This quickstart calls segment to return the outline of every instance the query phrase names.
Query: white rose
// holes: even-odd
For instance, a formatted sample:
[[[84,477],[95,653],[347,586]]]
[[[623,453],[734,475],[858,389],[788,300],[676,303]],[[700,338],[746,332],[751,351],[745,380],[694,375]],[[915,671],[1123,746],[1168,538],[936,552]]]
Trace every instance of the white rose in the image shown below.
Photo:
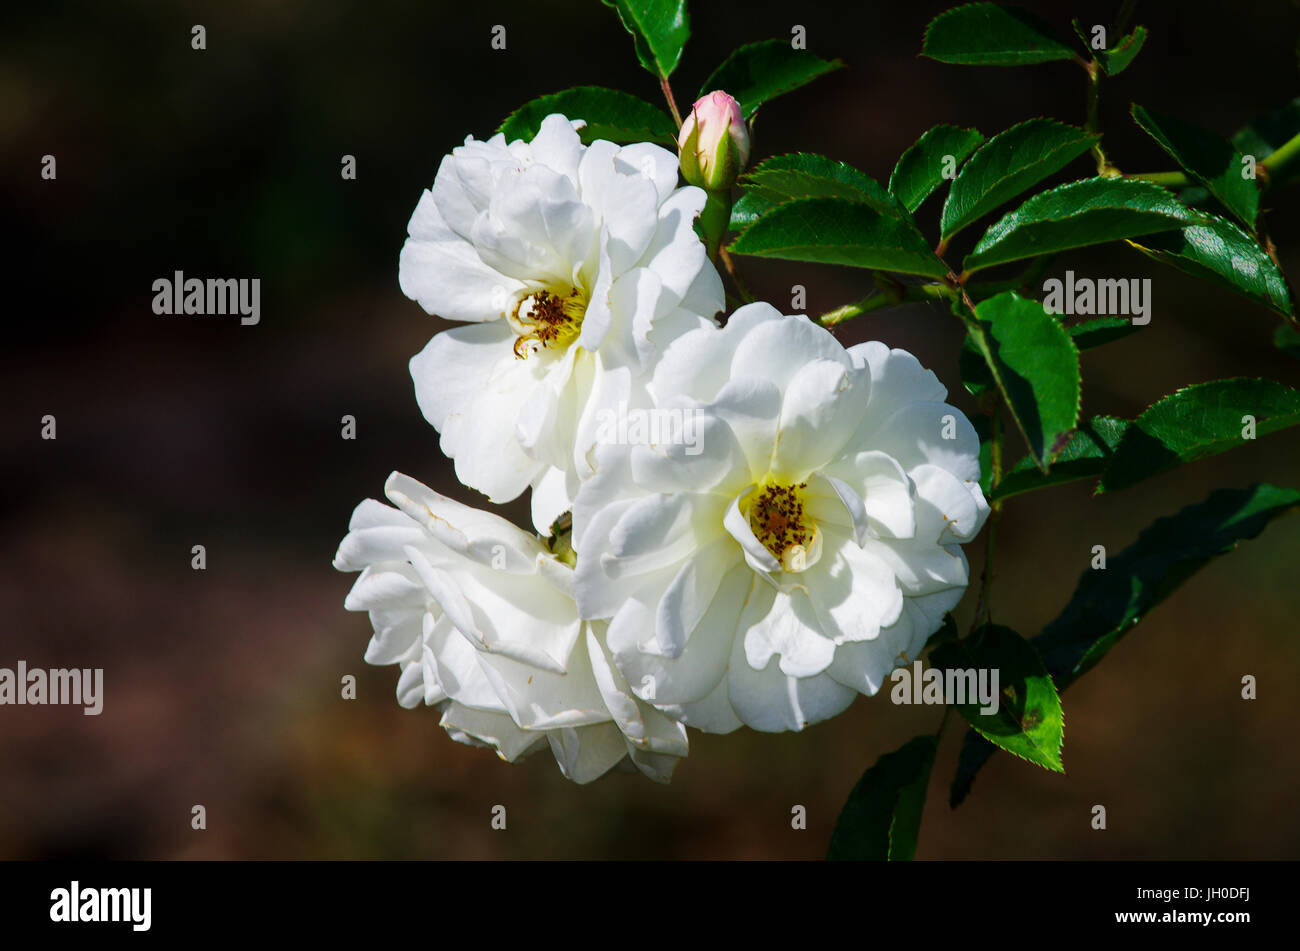
[[[570,505],[581,479],[590,473],[590,453],[601,408],[645,405],[644,383],[660,349],[677,336],[711,321],[724,302],[721,282],[692,226],[707,197],[698,187],[677,188],[678,157],[650,143],[623,147],[601,140],[584,147],[570,120],[551,114],[531,142],[506,142],[500,133],[484,143],[470,138],[442,160],[432,190],[425,190],[408,225],[409,235],[400,255],[399,286],[429,313],[474,324],[438,333],[410,363],[418,402],[426,418],[441,432],[441,450],[454,459],[458,479],[498,503],[514,499],[531,485],[534,523],[543,534]]]
[[[803,317],[784,317],[767,303],[737,309],[724,329],[695,330],[670,344],[650,384],[660,407],[692,407],[700,413],[694,445],[601,446],[595,475],[583,485],[574,506],[575,592],[583,617],[610,618],[608,640],[617,664],[632,685],[654,684],[654,703],[685,722],[711,732],[727,732],[743,723],[762,731],[798,730],[843,711],[858,693],[874,694],[893,668],[914,659],[968,584],[968,565],[959,544],[977,534],[989,510],[979,487],[978,438],[962,412],[945,403],[946,389],[908,353],[872,342],[845,350],[830,333]]]
[[[648,776],[666,783],[677,760],[687,754],[685,728],[633,695],[605,645],[605,624],[579,620],[572,594],[572,570],[535,538],[501,518],[455,502],[396,472],[387,480],[386,495],[396,508],[369,499],[357,506],[333,564],[341,571],[362,571],[345,602],[346,609],[369,612],[374,632],[364,658],[372,664],[398,664],[402,669],[396,693],[402,706],[431,705],[442,712],[442,725],[456,741],[493,747],[509,762],[548,744],[566,777],[585,784],[627,759]]]

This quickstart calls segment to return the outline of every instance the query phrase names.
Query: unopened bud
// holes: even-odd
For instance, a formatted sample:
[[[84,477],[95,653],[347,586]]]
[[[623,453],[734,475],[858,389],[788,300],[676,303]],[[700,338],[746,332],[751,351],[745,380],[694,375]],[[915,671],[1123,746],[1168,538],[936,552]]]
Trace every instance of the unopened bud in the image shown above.
[[[709,93],[695,102],[679,133],[680,162],[683,175],[687,182],[713,192],[729,189],[747,164],[750,150],[749,134],[738,101],[721,90]]]

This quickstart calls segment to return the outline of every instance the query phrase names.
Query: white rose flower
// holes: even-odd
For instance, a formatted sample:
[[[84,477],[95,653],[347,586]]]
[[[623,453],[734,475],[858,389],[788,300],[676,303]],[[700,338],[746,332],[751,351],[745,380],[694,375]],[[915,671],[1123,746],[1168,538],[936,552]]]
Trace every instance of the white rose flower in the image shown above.
[[[402,666],[396,694],[402,706],[432,705],[442,713],[442,726],[459,742],[493,747],[508,762],[549,744],[565,777],[587,783],[626,759],[651,778],[665,782],[688,747],[684,727],[634,696],[605,645],[605,624],[580,620],[572,595],[572,568],[553,555],[540,541],[501,518],[455,502],[396,472],[386,482],[386,495],[396,508],[369,499],[357,506],[333,564],[341,571],[362,571],[345,602],[346,609],[369,612],[374,632],[364,658],[371,664]]]
[[[410,365],[420,409],[441,434],[441,450],[454,460],[458,479],[498,503],[514,499],[531,485],[534,523],[542,533],[568,508],[582,478],[588,475],[600,408],[645,405],[644,380],[659,350],[678,335],[711,322],[724,303],[721,281],[692,225],[707,199],[701,188],[679,187],[676,155],[650,143],[621,147],[601,139],[583,147],[571,121],[551,114],[531,142],[506,142],[501,133],[483,143],[470,138],[442,160],[432,190],[425,190],[410,221],[400,260],[399,283],[404,293],[433,315],[474,323],[437,334]]]
[[[686,334],[668,346],[649,387],[661,406],[693,407],[700,415],[694,455],[685,445],[600,446],[596,474],[582,486],[574,507],[575,593],[583,617],[609,618],[608,644],[633,690],[652,684],[654,703],[682,721],[710,732],[726,732],[744,724],[763,731],[797,730],[842,712],[858,693],[874,694],[892,669],[915,658],[968,584],[968,565],[959,544],[977,534],[989,510],[979,487],[978,438],[962,412],[945,403],[946,389],[908,353],[871,342],[846,350],[825,330],[803,317],[784,317],[767,303],[739,308],[723,329],[706,328]]]

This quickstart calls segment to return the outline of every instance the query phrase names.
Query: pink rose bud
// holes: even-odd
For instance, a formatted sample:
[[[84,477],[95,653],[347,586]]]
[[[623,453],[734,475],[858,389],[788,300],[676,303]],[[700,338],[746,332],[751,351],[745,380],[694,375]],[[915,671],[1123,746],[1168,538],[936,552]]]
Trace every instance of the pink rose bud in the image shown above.
[[[690,114],[683,123],[678,140],[682,173],[687,182],[710,191],[722,191],[730,188],[747,164],[750,148],[749,134],[739,104],[733,97],[720,90],[707,94],[694,103]]]

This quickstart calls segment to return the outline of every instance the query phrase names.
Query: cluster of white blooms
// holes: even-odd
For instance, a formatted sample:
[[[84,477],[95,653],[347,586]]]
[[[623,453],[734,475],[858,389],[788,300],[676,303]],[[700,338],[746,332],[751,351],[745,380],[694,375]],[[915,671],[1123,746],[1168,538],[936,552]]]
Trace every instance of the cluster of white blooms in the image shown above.
[[[345,607],[369,612],[374,632],[365,660],[400,666],[399,703],[434,706],[454,740],[493,747],[507,761],[548,745],[566,776],[584,783],[623,763],[664,782],[688,749],[687,725],[710,732],[799,730],[843,711],[857,694],[874,694],[892,669],[914,659],[968,585],[968,566],[960,545],[979,532],[988,510],[979,486],[978,437],[935,376],[905,352],[872,342],[846,349],[819,325],[761,303],[739,307],[722,325],[723,283],[694,227],[707,193],[678,185],[678,158],[655,145],[582,144],[574,121],[552,114],[531,142],[469,139],[444,159],[412,216],[400,261],[400,287],[430,313],[466,324],[437,334],[410,363],[416,397],[462,482],[500,504],[530,489],[535,535],[394,473],[385,487],[391,506],[369,499],[357,507],[334,564],[360,573]]]

